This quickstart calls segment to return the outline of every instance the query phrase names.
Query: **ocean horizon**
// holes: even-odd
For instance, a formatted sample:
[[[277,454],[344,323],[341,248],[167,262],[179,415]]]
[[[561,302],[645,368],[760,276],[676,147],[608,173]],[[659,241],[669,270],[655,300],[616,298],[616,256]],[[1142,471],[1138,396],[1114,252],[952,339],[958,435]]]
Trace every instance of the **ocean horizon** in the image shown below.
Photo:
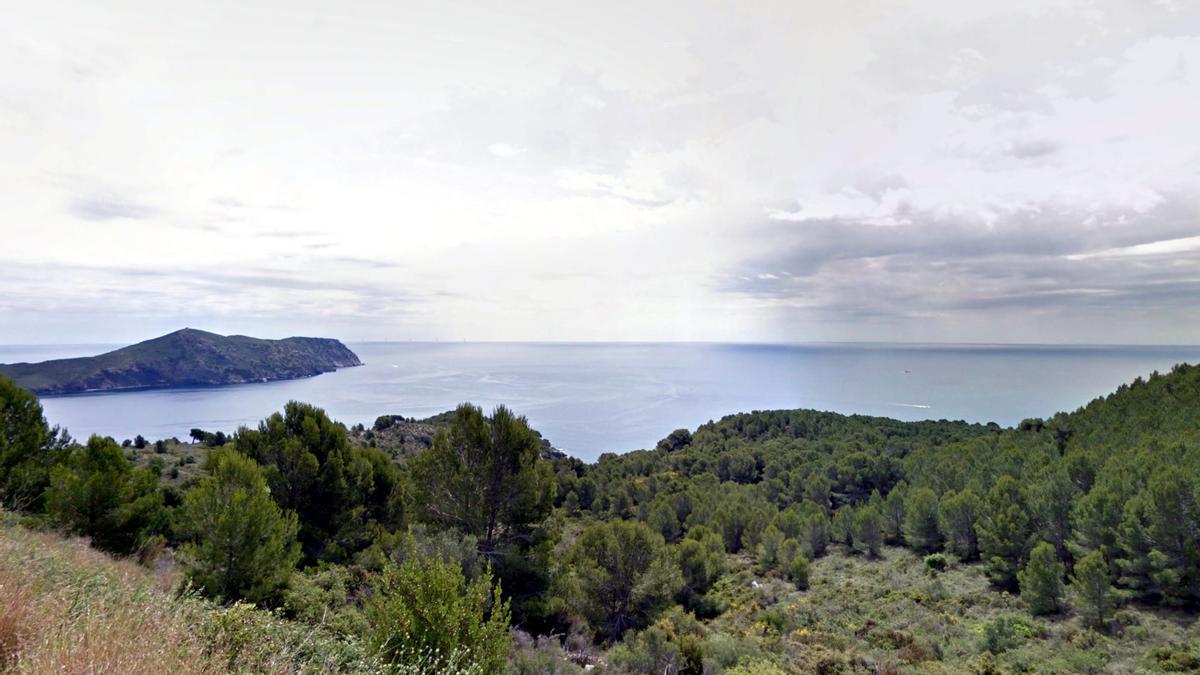
[[[370,426],[377,416],[392,413],[421,419],[469,401],[489,409],[502,403],[525,417],[558,448],[590,462],[603,453],[649,448],[676,428],[691,428],[726,415],[756,410],[806,408],[907,420],[944,419],[1011,426],[1028,417],[1044,417],[1077,408],[1135,378],[1169,370],[1175,363],[1200,361],[1200,346],[841,342],[797,343],[625,342],[346,342],[365,364],[306,379],[224,386],[134,390],[42,397],[47,419],[80,439],[95,434],[115,437],[186,438],[190,428],[232,432],[242,425],[253,426],[292,399],[322,406],[336,421]],[[38,361],[98,354],[122,345],[0,345],[0,362]]]

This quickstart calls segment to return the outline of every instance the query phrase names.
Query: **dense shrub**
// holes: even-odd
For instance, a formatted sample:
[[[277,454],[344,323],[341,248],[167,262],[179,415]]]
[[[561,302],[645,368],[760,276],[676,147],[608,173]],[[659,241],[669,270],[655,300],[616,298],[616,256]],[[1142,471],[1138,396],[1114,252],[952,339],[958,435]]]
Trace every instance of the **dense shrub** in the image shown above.
[[[367,636],[370,643],[385,659],[394,664],[420,664],[419,670],[429,673],[464,672],[484,674],[501,672],[509,649],[509,609],[498,584],[493,585],[490,572],[486,572],[474,581],[468,582],[457,565],[434,558],[423,558],[413,551],[400,566],[390,566],[379,575],[363,610],[369,626]]]
[[[591,526],[580,535],[569,557],[570,570],[564,581],[570,586],[566,594],[574,600],[573,606],[580,608],[588,619],[604,636],[614,639],[620,638],[629,629],[649,625],[661,609],[665,608],[682,586],[680,571],[671,559],[660,535],[642,523],[634,521],[614,521]]]
[[[181,548],[186,574],[201,592],[211,597],[226,601],[245,599],[255,602],[273,598],[287,581],[300,557],[295,513],[284,513],[273,501],[262,470],[253,460],[229,448],[216,448],[210,451],[205,464],[209,474],[185,494],[178,526],[180,531],[188,540]]]
[[[154,528],[161,526],[164,515],[162,494],[158,491],[158,478],[148,469],[135,469],[113,439],[92,436],[85,446],[72,449],[65,462],[54,467],[50,473],[50,485],[46,493],[47,511],[52,521],[71,532],[90,537],[97,548],[120,553],[133,553]]]
[[[1043,626],[1034,620],[1019,614],[1002,614],[985,623],[983,627],[983,636],[981,649],[996,654],[1000,654],[1006,651],[1017,648],[1029,640],[1039,637],[1045,632]]]
[[[810,564],[807,558],[803,556],[796,556],[788,567],[787,574],[790,581],[792,581],[799,590],[806,590],[809,586]]]

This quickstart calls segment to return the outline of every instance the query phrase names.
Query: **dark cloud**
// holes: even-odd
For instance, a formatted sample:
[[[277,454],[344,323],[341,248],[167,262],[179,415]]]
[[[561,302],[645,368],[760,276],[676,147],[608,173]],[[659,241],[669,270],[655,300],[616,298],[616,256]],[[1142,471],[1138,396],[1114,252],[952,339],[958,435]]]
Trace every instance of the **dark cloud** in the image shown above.
[[[1200,250],[1180,249],[1155,255],[1129,255],[1128,247],[1195,236],[1200,228],[1200,207],[1182,198],[1171,198],[1147,212],[1121,211],[1090,213],[1052,208],[1026,209],[991,221],[912,212],[906,215],[911,224],[887,226],[837,219],[770,223],[757,228],[775,249],[746,261],[714,282],[721,291],[752,297],[818,315],[848,319],[868,317],[912,318],[932,313],[942,315],[997,310],[1110,312],[1111,321],[1133,312],[1157,311],[1161,314],[1192,307],[1200,293]]]

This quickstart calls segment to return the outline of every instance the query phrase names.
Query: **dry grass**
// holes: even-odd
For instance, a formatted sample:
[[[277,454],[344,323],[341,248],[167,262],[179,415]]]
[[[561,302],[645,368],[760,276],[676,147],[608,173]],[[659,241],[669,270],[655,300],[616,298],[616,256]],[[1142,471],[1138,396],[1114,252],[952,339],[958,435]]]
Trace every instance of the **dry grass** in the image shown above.
[[[263,611],[243,605],[221,608],[192,597],[177,597],[168,591],[175,583],[169,571],[151,572],[129,561],[112,559],[82,543],[4,523],[0,526],[0,670],[22,673],[198,673],[251,672],[273,673],[353,671],[373,671],[378,669],[357,645],[314,634],[312,629],[289,623]]]

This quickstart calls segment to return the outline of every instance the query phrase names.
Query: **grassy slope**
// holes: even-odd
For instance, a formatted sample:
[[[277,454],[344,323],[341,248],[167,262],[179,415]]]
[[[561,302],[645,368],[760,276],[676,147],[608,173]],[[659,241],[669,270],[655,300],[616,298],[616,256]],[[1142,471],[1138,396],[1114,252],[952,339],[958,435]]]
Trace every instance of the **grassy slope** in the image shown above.
[[[169,591],[177,584],[168,568],[154,573],[132,562],[114,560],[82,543],[24,529],[0,512],[0,630],[0,671],[23,673],[212,673],[373,672],[381,670],[359,644],[327,638],[312,628],[294,624],[245,605],[221,608],[190,596],[179,597]]]

